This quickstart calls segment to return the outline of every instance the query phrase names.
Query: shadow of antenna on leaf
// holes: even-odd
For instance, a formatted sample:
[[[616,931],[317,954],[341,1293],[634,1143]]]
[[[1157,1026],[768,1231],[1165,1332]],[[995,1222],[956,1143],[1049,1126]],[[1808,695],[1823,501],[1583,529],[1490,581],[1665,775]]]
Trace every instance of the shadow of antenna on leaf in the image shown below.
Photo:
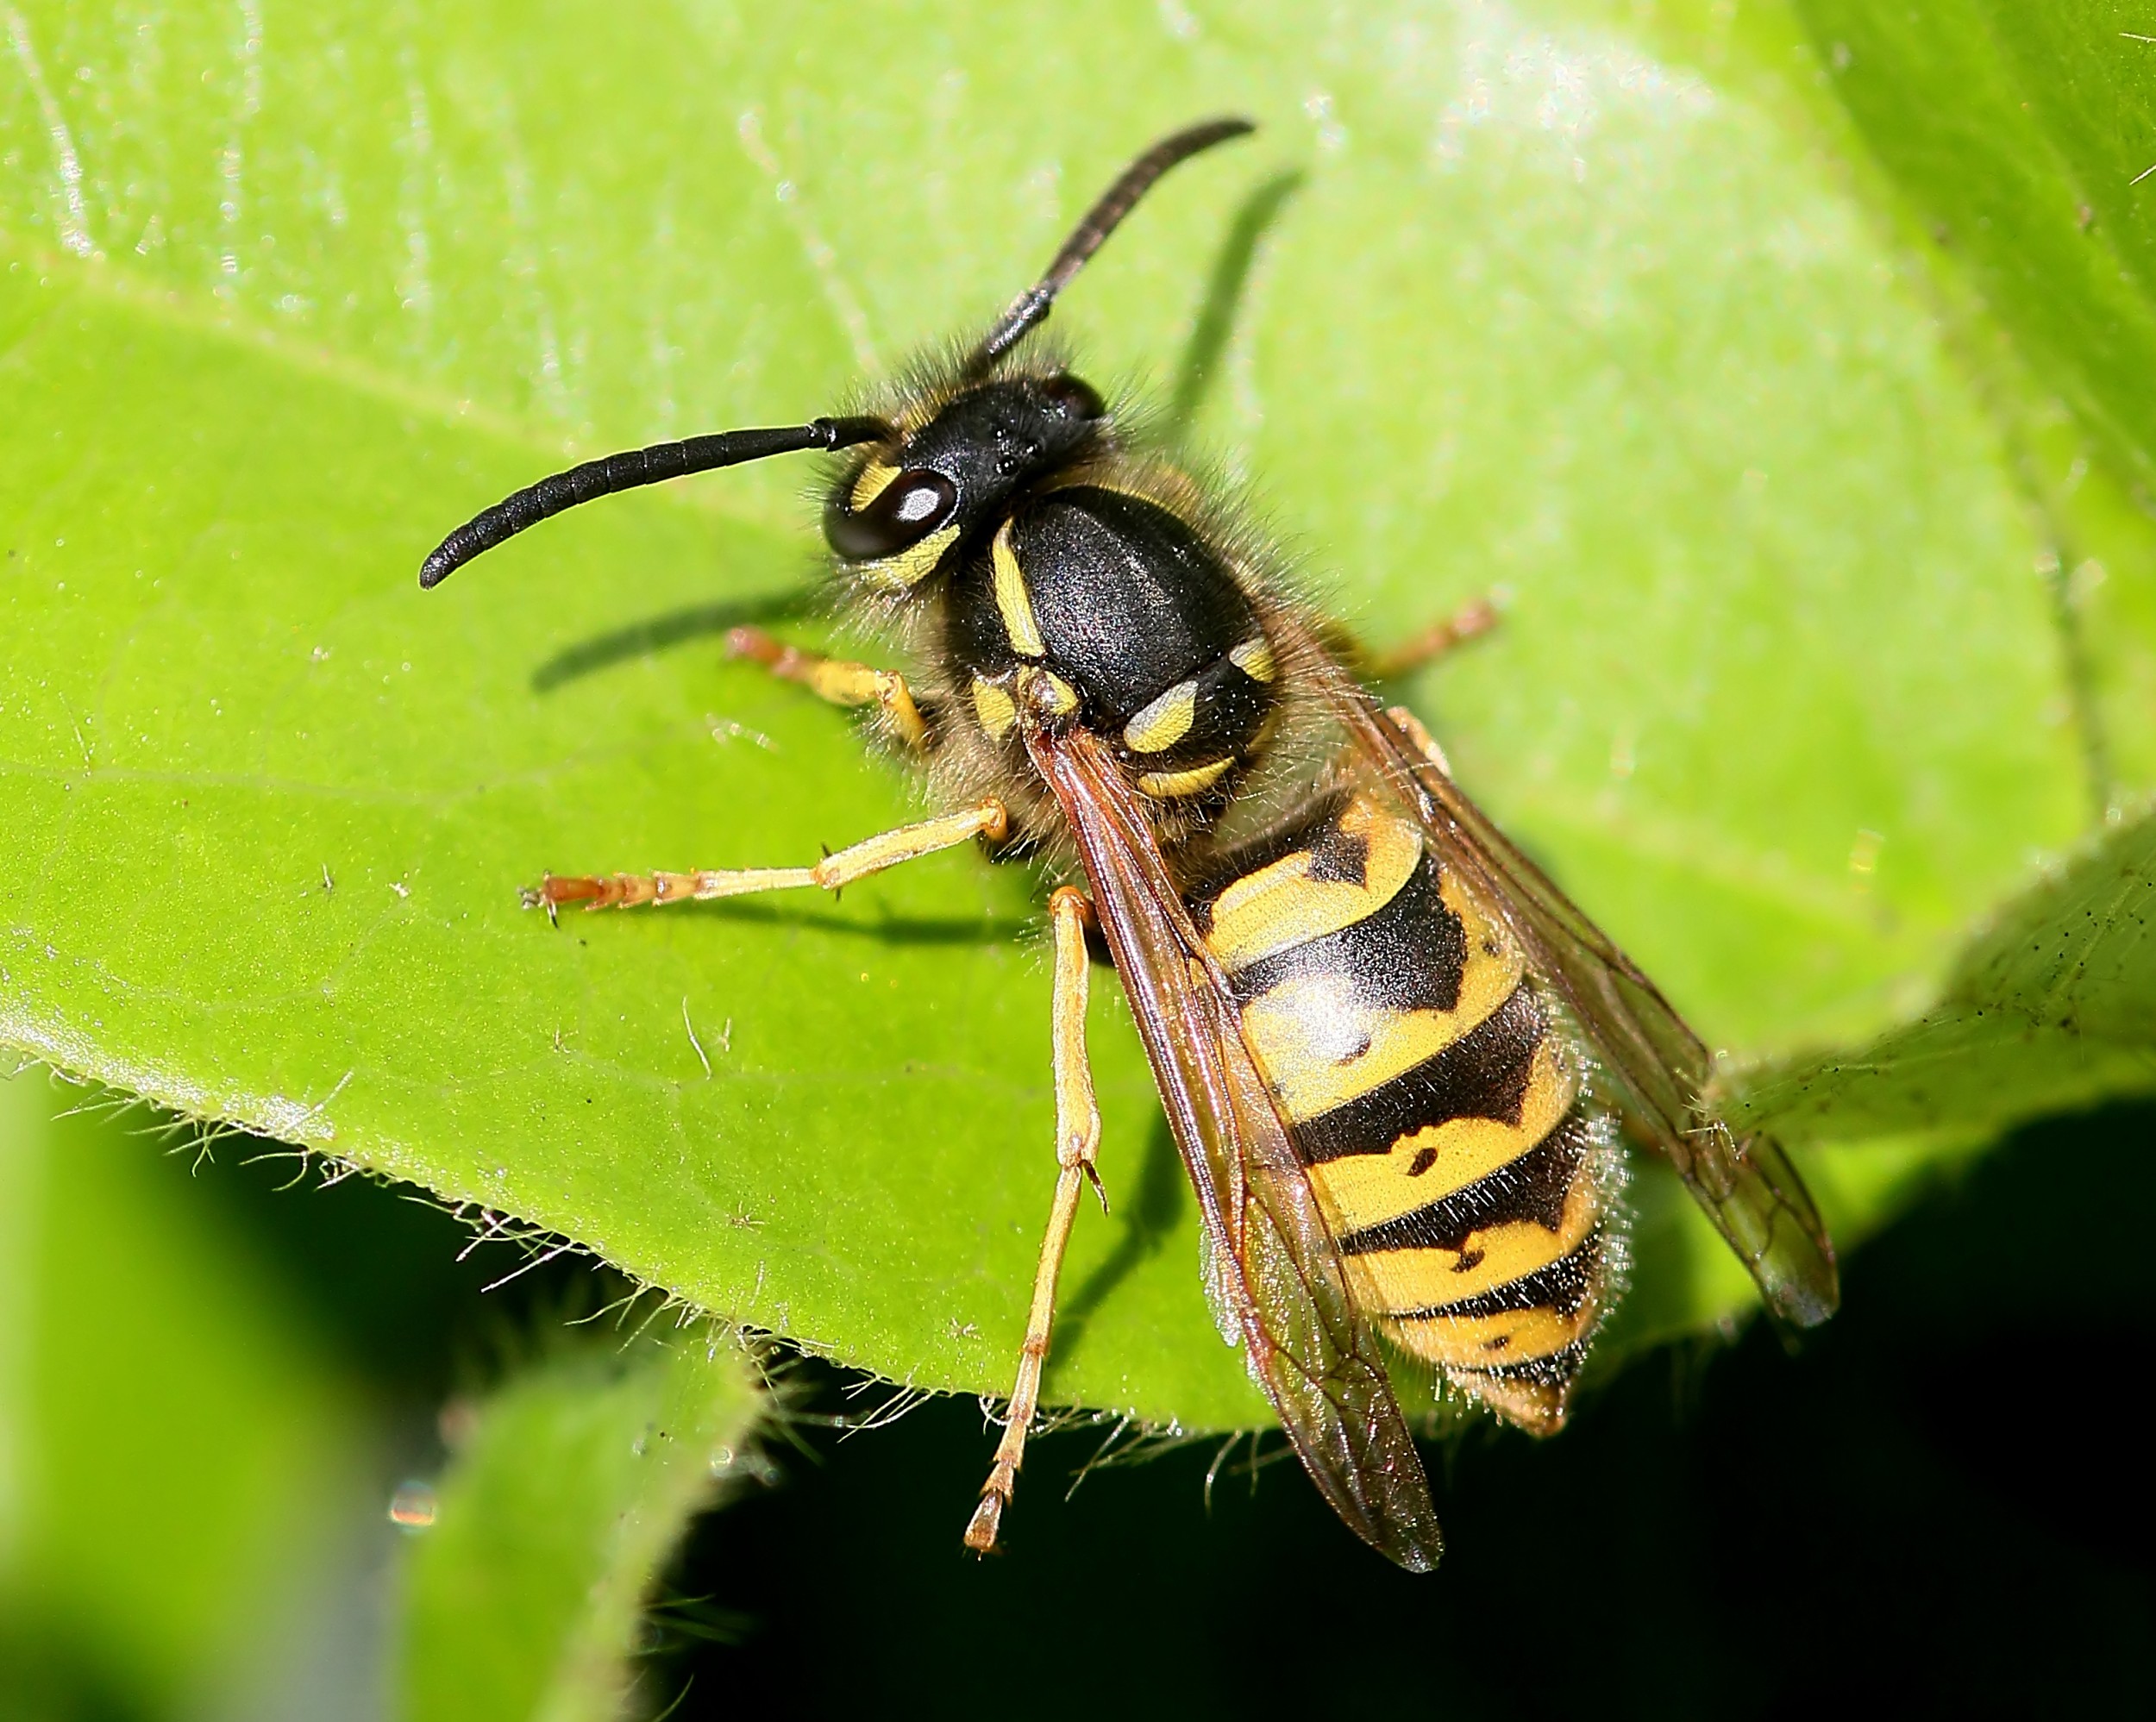
[[[666,611],[567,647],[535,669],[529,683],[534,693],[548,693],[569,682],[624,662],[700,639],[721,636],[735,627],[800,618],[816,607],[818,593],[812,585],[753,598],[720,601]]]
[[[1244,201],[1223,241],[1201,300],[1197,320],[1179,365],[1167,416],[1169,432],[1177,441],[1186,438],[1211,386],[1246,294],[1259,247],[1282,216],[1287,204],[1306,182],[1307,172],[1299,168],[1283,171],[1259,185]]]

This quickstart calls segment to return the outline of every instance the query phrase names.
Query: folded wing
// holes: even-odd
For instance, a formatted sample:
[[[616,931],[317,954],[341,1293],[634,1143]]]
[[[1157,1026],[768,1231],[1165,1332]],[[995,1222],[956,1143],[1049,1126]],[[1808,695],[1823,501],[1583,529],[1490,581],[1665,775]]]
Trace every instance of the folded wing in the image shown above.
[[[1131,790],[1098,740],[1081,733],[1029,737],[1028,748],[1062,806],[1086,869],[1098,916],[1134,1012],[1212,1243],[1215,1287],[1245,1346],[1252,1374],[1269,1395],[1306,1469],[1344,1520],[1369,1544],[1411,1571],[1432,1569],[1443,1546],[1423,1469],[1388,1378],[1376,1338],[1354,1314],[1335,1246],[1306,1174],[1244,1042],[1225,981],[1191,922]]]
[[[1712,1070],[1709,1051],[1650,981],[1533,862],[1514,848],[1399,720],[1385,711],[1307,635],[1296,644],[1313,662],[1329,704],[1354,744],[1414,811],[1441,865],[1452,867],[1520,939],[1532,966],[1570,1014],[1597,1061],[1601,1086],[1637,1136],[1667,1158],[1758,1282],[1771,1312],[1788,1324],[1806,1328],[1827,1320],[1839,1303],[1833,1249],[1815,1205],[1782,1146],[1763,1133],[1738,1138],[1701,1099]]]

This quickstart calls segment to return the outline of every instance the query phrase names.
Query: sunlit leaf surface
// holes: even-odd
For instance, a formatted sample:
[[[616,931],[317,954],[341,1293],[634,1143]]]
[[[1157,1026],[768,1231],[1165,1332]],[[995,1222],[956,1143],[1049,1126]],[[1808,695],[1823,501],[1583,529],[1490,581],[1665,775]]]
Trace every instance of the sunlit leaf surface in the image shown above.
[[[1991,1130],[2048,1111],[2071,1110],[2107,1094],[2156,1087],[2156,818],[2145,815],[2012,904],[1963,955],[1941,999],[1914,1022],[1890,1030],[1870,1044],[1802,1060],[1758,1078],[1745,1091],[1739,1111],[1794,1139],[1849,1137],[1952,1124]]]

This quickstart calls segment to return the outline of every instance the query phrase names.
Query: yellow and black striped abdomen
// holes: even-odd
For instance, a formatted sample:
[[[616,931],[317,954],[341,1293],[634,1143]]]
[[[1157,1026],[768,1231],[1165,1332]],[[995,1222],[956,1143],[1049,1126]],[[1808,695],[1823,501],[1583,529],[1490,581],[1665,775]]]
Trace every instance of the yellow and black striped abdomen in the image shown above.
[[[1342,1250],[1357,1303],[1390,1339],[1513,1420],[1539,1431],[1555,1428],[1599,1312],[1613,1258],[1614,1153],[1609,1129],[1581,1093],[1578,1061],[1555,1029],[1510,935],[1437,865],[1415,823],[1370,793],[1336,795],[1237,860],[1231,878],[1193,891],[1190,908],[1236,992],[1245,1040],[1272,1090]]]

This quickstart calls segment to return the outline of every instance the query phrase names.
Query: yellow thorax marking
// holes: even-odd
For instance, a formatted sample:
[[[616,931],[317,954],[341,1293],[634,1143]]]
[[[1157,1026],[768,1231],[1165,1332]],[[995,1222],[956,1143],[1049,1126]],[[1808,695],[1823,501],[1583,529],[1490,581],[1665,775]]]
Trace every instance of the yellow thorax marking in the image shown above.
[[[1269,684],[1275,675],[1276,667],[1269,640],[1261,635],[1236,647],[1228,654],[1230,661],[1254,680]]]
[[[860,565],[856,571],[866,583],[885,591],[908,591],[933,571],[943,554],[958,537],[960,528],[955,522],[926,536],[923,541],[893,556]]]
[[[1231,756],[1185,770],[1143,773],[1138,780],[1138,786],[1144,793],[1156,798],[1171,798],[1199,793],[1213,785],[1232,768],[1237,761]]]
[[[971,691],[975,713],[982,730],[993,740],[1000,741],[1010,733],[1018,720],[1015,704],[1009,692],[1000,686],[975,675],[972,682]]]
[[[1076,691],[1065,679],[1052,672],[1031,665],[1020,668],[1015,684],[1018,699],[1038,706],[1052,716],[1063,717],[1076,710],[1080,702]]]
[[[1224,967],[1232,973],[1267,956],[1351,926],[1381,910],[1407,884],[1423,855],[1420,832],[1413,823],[1383,809],[1369,797],[1358,796],[1344,809],[1337,823],[1345,835],[1363,839],[1368,847],[1363,881],[1311,880],[1313,857],[1309,848],[1300,849],[1231,885],[1214,903],[1207,943]]]
[[[1194,530],[1203,533],[1207,508],[1205,491],[1189,473],[1162,461],[1140,469],[1119,465],[1106,471],[1084,471],[1066,480],[1141,500],[1163,510]]]
[[[1012,522],[1007,517],[1000,527],[992,543],[994,598],[1013,650],[1024,657],[1041,658],[1046,650],[1034,616],[1025,579],[1012,543]]]
[[[1195,680],[1188,679],[1179,682],[1142,708],[1128,723],[1123,734],[1126,745],[1137,752],[1155,753],[1171,748],[1188,733],[1194,720],[1197,690]]]

